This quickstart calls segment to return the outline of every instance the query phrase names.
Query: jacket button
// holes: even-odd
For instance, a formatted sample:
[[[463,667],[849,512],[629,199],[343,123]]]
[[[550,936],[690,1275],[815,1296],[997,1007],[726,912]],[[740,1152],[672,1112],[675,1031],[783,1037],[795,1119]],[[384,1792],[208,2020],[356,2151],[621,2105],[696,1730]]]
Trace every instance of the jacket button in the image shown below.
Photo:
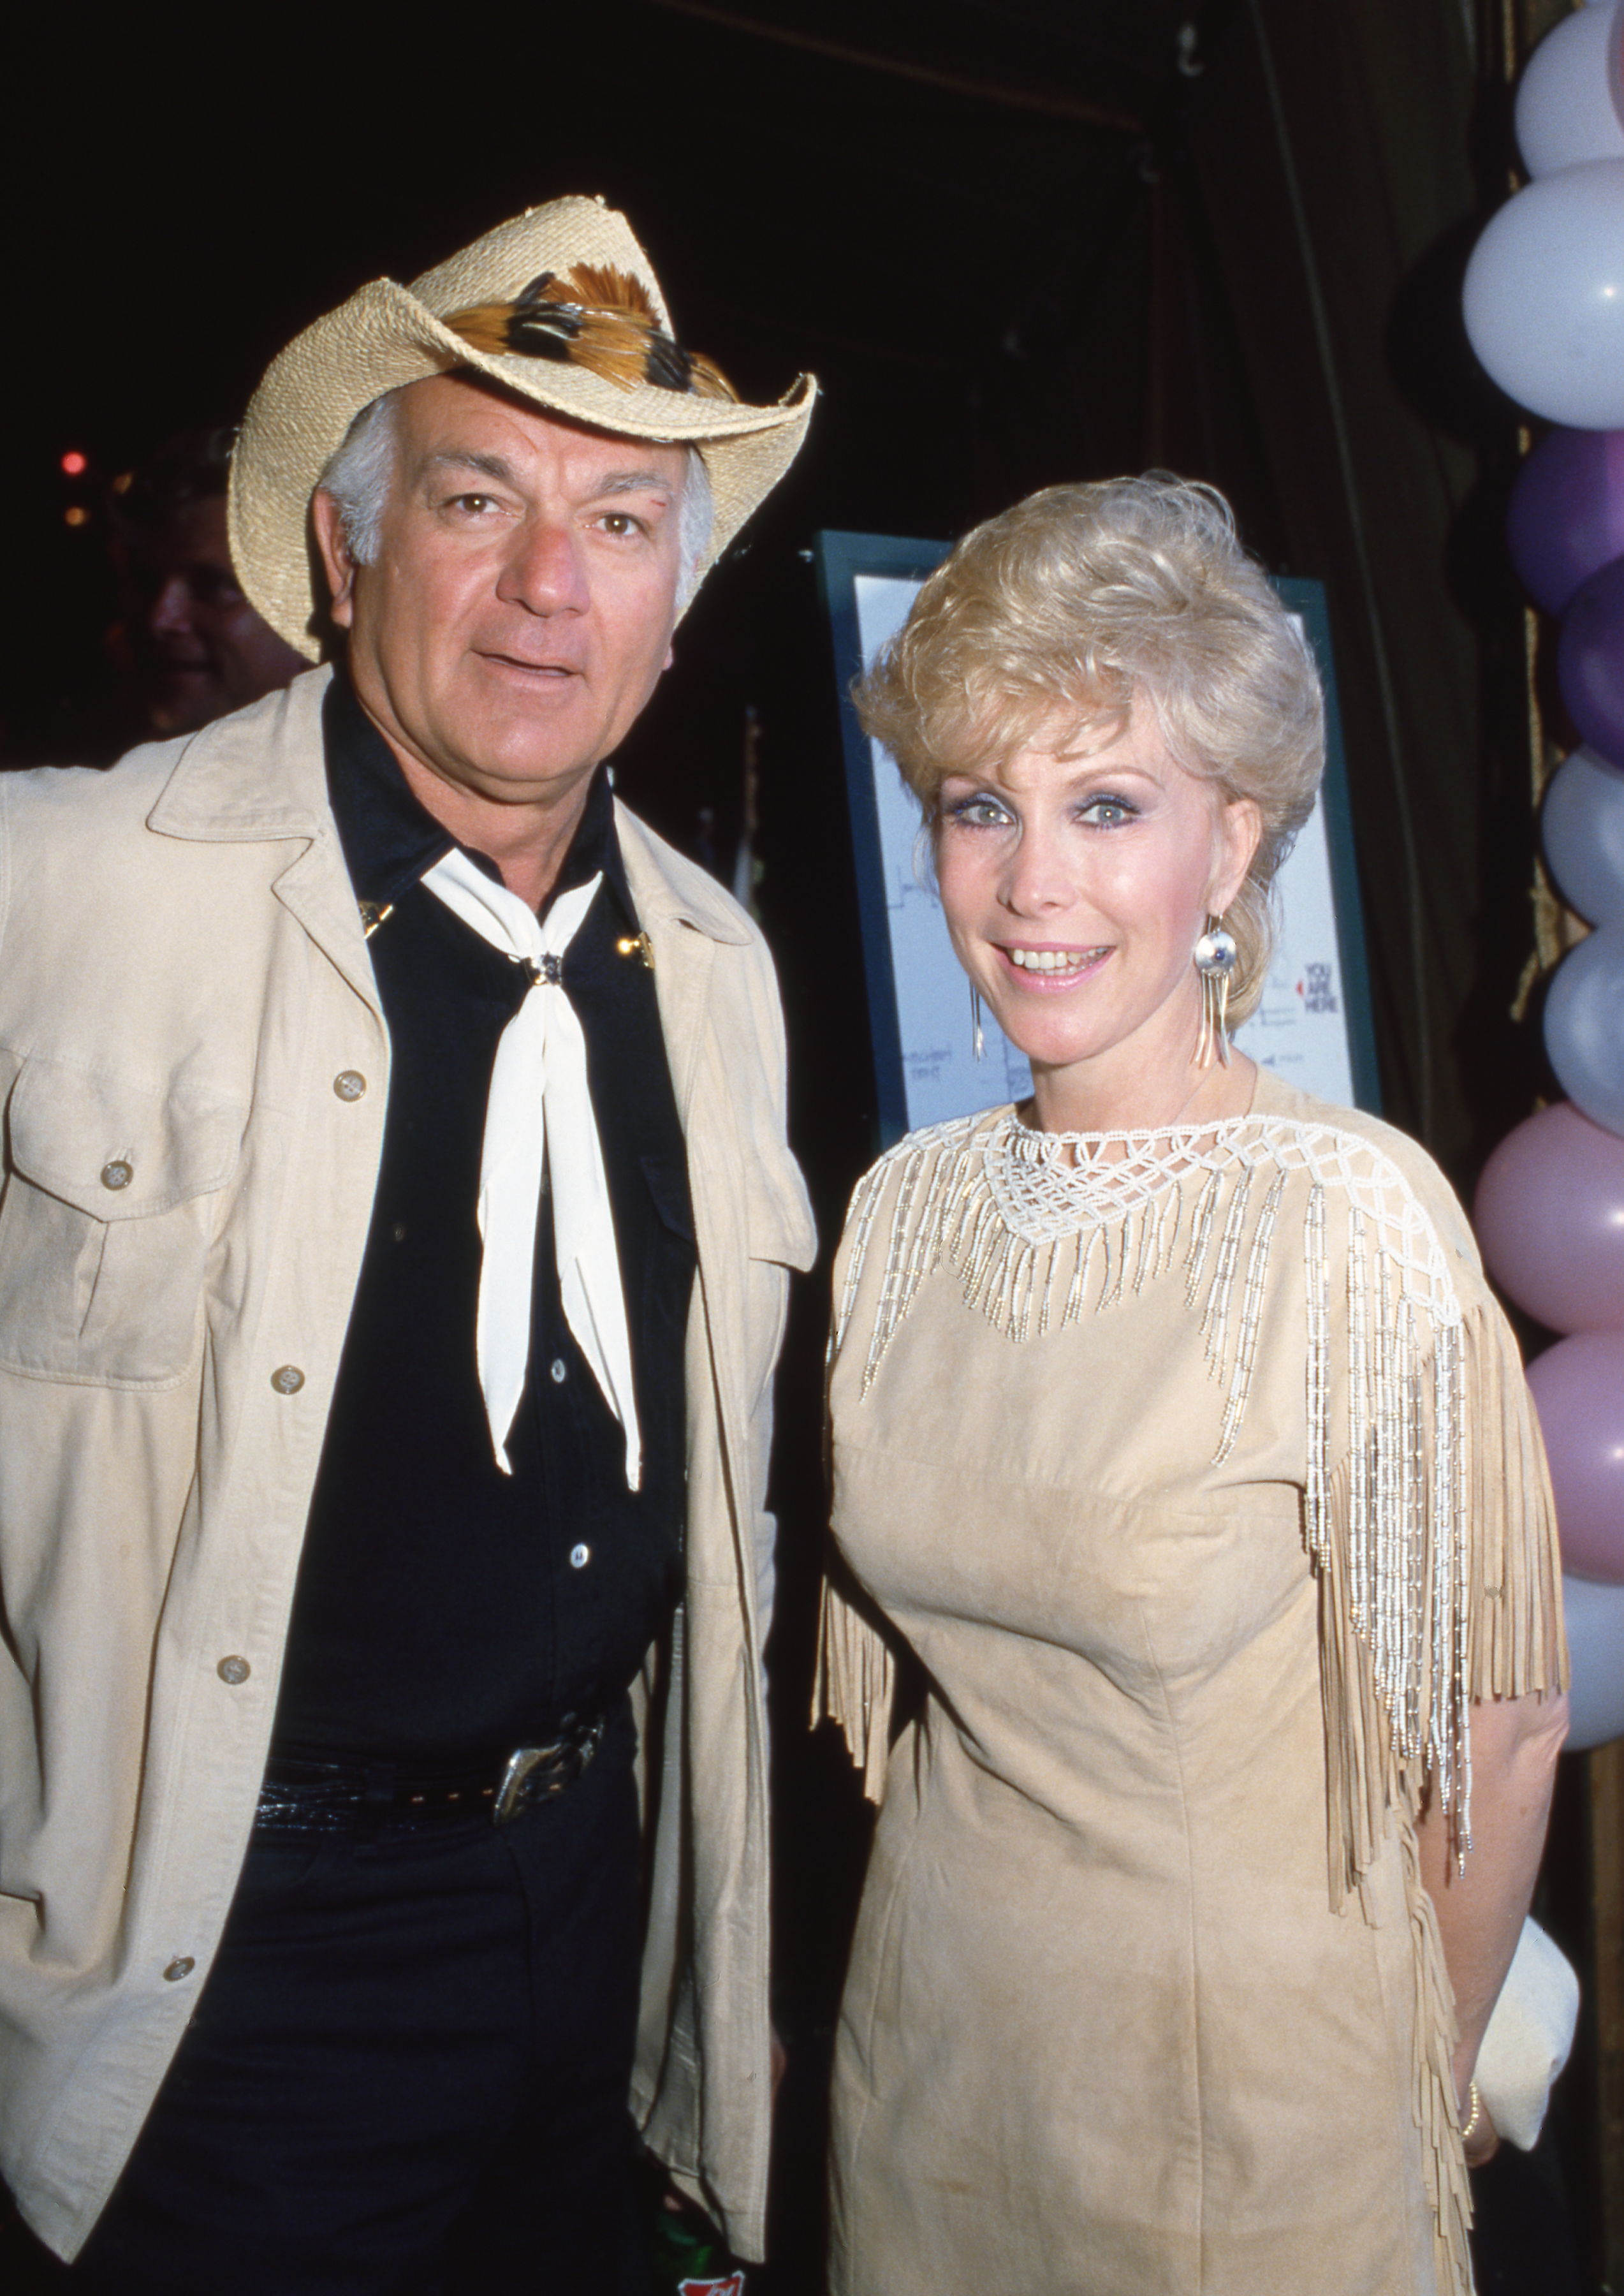
[[[238,1686],[249,1679],[251,1670],[250,1663],[243,1657],[235,1654],[224,1657],[218,1662],[216,1672],[221,1680],[231,1686]]]
[[[578,1570],[583,1568],[590,1560],[590,1548],[584,1544],[577,1544],[572,1549],[569,1555],[569,1561],[572,1568]]]
[[[286,1397],[298,1393],[305,1384],[305,1374],[298,1366],[284,1364],[271,1374],[271,1383],[276,1391]]]
[[[102,1169],[100,1176],[102,1185],[110,1190],[118,1191],[127,1186],[134,1178],[133,1166],[126,1160],[114,1160],[109,1161]]]
[[[563,1357],[554,1357],[550,1367],[550,1375],[554,1383],[563,1383],[567,1376],[567,1368]]]
[[[195,1968],[195,1959],[190,1956],[177,1956],[167,1964],[163,1972],[165,1980],[171,1982],[182,1980],[190,1975]]]
[[[367,1081],[364,1076],[355,1070],[340,1071],[334,1079],[333,1089],[337,1096],[343,1102],[355,1103],[363,1096],[367,1090]]]

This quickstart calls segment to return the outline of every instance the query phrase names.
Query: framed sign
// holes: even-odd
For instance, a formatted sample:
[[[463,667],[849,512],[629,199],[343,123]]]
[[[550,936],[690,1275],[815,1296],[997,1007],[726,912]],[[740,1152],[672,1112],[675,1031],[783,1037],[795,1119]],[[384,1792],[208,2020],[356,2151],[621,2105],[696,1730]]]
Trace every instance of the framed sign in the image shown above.
[[[829,620],[840,710],[883,1147],[908,1131],[1030,1093],[1028,1065],[987,1015],[984,1061],[975,1062],[968,995],[926,865],[918,807],[886,752],[863,734],[850,698],[850,685],[904,621],[924,578],[949,552],[947,544],[823,530],[815,538],[820,592]],[[1342,738],[1323,585],[1283,579],[1274,586],[1310,637],[1326,687],[1328,761],[1318,806],[1275,882],[1281,931],[1261,1004],[1234,1039],[1254,1059],[1295,1086],[1334,1103],[1379,1111],[1379,1093]]]

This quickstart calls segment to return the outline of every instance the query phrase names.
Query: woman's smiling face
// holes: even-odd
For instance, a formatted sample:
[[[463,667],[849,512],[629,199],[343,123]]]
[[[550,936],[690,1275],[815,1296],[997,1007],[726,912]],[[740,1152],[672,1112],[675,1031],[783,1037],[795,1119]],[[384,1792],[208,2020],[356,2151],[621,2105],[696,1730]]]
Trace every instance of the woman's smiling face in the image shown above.
[[[940,891],[957,955],[1007,1036],[1032,1062],[1039,1123],[1048,1129],[1101,1129],[1170,1121],[1190,1087],[1200,1020],[1200,984],[1191,957],[1209,913],[1222,914],[1237,893],[1261,832],[1258,808],[1249,800],[1229,800],[1170,758],[1151,707],[1139,702],[1122,732],[1095,750],[1059,754],[1039,740],[984,776],[947,775],[940,787],[935,849]]]

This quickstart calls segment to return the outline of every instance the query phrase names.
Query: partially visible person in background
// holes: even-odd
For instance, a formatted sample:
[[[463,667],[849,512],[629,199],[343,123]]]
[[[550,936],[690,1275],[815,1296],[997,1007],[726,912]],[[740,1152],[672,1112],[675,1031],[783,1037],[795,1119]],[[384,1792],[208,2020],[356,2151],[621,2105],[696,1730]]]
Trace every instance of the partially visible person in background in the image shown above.
[[[133,737],[165,738],[195,730],[287,685],[307,663],[254,611],[239,585],[227,543],[225,496],[233,431],[224,427],[175,435],[113,485],[110,504],[114,560],[119,585],[120,617],[114,644],[124,656],[136,725]]]

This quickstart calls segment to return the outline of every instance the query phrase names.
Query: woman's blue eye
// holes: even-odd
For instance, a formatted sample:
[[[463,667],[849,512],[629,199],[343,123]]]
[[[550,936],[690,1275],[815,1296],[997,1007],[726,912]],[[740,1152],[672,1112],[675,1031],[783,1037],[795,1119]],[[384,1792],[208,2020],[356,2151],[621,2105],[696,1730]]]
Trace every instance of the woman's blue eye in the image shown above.
[[[946,808],[947,818],[955,823],[973,827],[1000,825],[1008,820],[1007,811],[999,801],[984,793],[951,802]]]
[[[1100,795],[1089,800],[1083,809],[1081,818],[1094,825],[1113,828],[1136,816],[1137,808],[1122,799]]]

